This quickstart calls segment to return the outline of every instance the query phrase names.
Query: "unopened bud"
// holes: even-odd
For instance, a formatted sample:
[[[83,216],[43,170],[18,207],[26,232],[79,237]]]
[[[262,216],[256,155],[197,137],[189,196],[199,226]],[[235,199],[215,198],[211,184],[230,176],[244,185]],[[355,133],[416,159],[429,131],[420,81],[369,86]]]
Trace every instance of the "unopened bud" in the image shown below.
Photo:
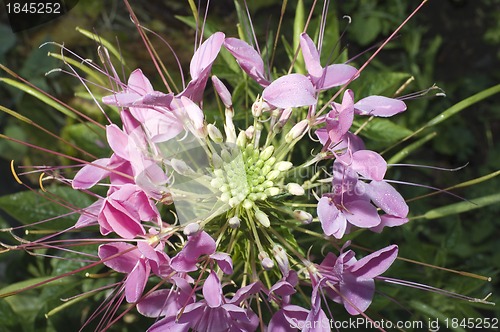
[[[265,270],[270,270],[274,267],[274,263],[272,259],[268,258],[264,258],[261,262],[262,265]]]
[[[266,227],[266,228],[270,226],[270,221],[266,213],[262,212],[261,210],[257,210],[255,213],[255,216],[257,220],[262,226]]]
[[[292,113],[293,108],[289,107],[289,108],[284,109],[277,124],[283,127],[289,119]]]
[[[233,229],[235,229],[239,227],[241,222],[239,218],[236,216],[233,217],[228,220],[228,222],[229,226]]]
[[[273,254],[278,266],[282,273],[284,277],[288,277],[290,269],[289,262],[286,251],[285,250],[281,245],[276,244],[273,248]]]
[[[304,119],[293,126],[290,131],[289,131],[285,137],[285,139],[286,143],[290,143],[304,134],[308,128],[308,126],[309,120],[305,119]]]
[[[200,228],[198,223],[191,223],[187,225],[186,225],[183,231],[184,235],[189,236],[194,235],[199,232]]]
[[[262,97],[260,97],[254,102],[251,108],[252,112],[252,115],[255,117],[260,117],[262,113],[263,109],[262,104],[263,106],[263,101]]]
[[[223,142],[223,137],[221,131],[216,127],[212,124],[208,124],[207,127],[208,134],[211,140],[214,142],[219,144]]]
[[[287,161],[282,161],[280,162],[279,162],[275,165],[275,169],[281,172],[284,172],[290,170],[293,166],[293,164],[291,162]]]
[[[304,195],[305,191],[303,187],[296,183],[291,183],[287,184],[287,191],[291,194],[296,196],[300,196]]]
[[[294,217],[299,221],[300,221],[305,224],[309,224],[312,222],[313,218],[311,214],[305,211],[301,210],[295,210],[293,213]]]
[[[224,84],[215,75],[213,76],[212,77],[212,82],[216,91],[221,99],[226,108],[230,108],[232,105],[231,95],[230,93]]]
[[[243,131],[241,131],[238,135],[236,142],[237,145],[241,147],[242,147],[246,146],[247,142],[247,140],[246,133]]]
[[[171,163],[172,168],[178,173],[184,176],[190,176],[196,174],[192,168],[187,165],[184,161],[177,159],[171,159],[170,163]]]
[[[253,137],[255,132],[255,128],[253,126],[249,126],[245,131],[245,133],[247,137],[248,140],[251,140]]]
[[[247,210],[252,208],[254,205],[255,204],[251,201],[253,200],[245,199],[242,204],[243,208],[247,209]]]
[[[266,148],[260,153],[260,158],[258,159],[265,161],[269,159],[272,155],[274,152],[274,146],[271,145]]]
[[[229,163],[233,160],[233,158],[229,151],[225,149],[224,148],[221,152],[221,156],[224,162]]]
[[[281,172],[278,170],[274,170],[270,172],[269,172],[266,177],[266,179],[272,181],[276,179],[280,176]]]
[[[271,187],[266,189],[265,189],[264,193],[269,196],[275,196],[279,194],[280,193],[280,189],[276,187]]]
[[[274,263],[273,260],[269,258],[269,255],[265,252],[260,252],[258,255],[259,260],[261,261],[262,267],[266,270],[270,270],[274,267]]]
[[[214,153],[213,153],[212,157],[212,161],[214,168],[215,168],[219,169],[223,167],[223,163],[224,163],[222,159],[218,154]]]

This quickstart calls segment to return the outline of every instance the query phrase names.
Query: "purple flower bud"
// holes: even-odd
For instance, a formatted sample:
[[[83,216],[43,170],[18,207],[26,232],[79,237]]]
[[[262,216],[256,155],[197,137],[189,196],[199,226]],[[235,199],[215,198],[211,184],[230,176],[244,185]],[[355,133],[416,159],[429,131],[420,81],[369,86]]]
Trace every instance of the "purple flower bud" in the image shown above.
[[[285,139],[286,143],[290,143],[304,134],[309,127],[309,119],[305,119],[295,124],[285,137]]]
[[[241,222],[239,218],[236,215],[228,220],[229,226],[233,229],[235,229],[239,227]]]
[[[183,231],[184,235],[189,236],[194,235],[199,232],[200,228],[198,223],[191,223],[187,225],[186,225]]]
[[[214,74],[212,77],[212,82],[216,91],[224,104],[226,108],[231,108],[232,106],[231,94],[230,93],[226,87],[222,82],[220,79],[218,79]]]
[[[259,260],[261,261],[262,267],[266,270],[270,270],[274,267],[274,263],[272,259],[271,260],[266,252],[260,252],[258,255]]]
[[[305,224],[309,224],[311,223],[313,218],[311,214],[305,211],[301,210],[295,210],[293,213],[294,217]]]

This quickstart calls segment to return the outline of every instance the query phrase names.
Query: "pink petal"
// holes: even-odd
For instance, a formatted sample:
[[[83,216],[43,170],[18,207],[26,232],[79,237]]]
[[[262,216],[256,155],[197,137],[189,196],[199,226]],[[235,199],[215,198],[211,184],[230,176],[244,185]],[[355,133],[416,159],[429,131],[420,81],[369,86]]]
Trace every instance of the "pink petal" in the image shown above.
[[[343,140],[337,145],[335,146],[335,150],[349,149],[352,153],[353,153],[360,150],[364,150],[365,146],[363,141],[361,137],[350,132],[347,132],[344,136]]]
[[[342,104],[338,110],[332,110],[326,118],[326,126],[330,138],[333,143],[339,142],[343,137],[349,130],[352,124],[354,117],[354,110],[353,106],[354,96],[352,90],[347,90],[344,94]],[[337,119],[331,119],[332,114]]]
[[[123,159],[128,160],[129,156],[127,149],[128,141],[128,136],[122,131],[114,124],[106,126],[106,131],[107,139],[108,143],[115,154]]]
[[[127,87],[127,91],[135,93],[141,95],[141,96],[154,91],[154,90],[150,82],[147,78],[143,73],[141,69],[136,69],[130,74]]]
[[[281,297],[286,296],[292,295],[296,292],[295,288],[289,283],[285,281],[279,281],[270,288],[269,291],[271,293],[275,292],[274,293]]]
[[[104,104],[112,106],[127,107],[133,104],[133,103],[141,98],[141,95],[138,94],[133,92],[120,92],[109,96],[105,96],[101,99]]]
[[[133,270],[129,274],[125,282],[125,294],[127,302],[132,303],[137,302],[142,295],[148,279],[150,271],[150,267],[143,260],[139,260]]]
[[[293,332],[298,331],[298,325],[302,326],[305,316],[303,319],[294,321],[292,316],[291,324],[287,318],[283,310],[279,310],[272,316],[269,322],[268,327],[268,331],[283,332]]]
[[[264,100],[273,106],[281,108],[294,107],[309,106],[316,103],[316,99],[314,95],[315,90],[310,80],[306,76],[299,74],[290,74],[281,77],[274,81],[267,87],[264,90],[262,94]]]
[[[173,316],[169,316],[162,319],[153,324],[152,326],[148,328],[147,332],[188,332],[190,328],[188,323],[182,323],[178,322],[176,317],[175,315]]]
[[[180,96],[182,97],[174,99],[171,105],[173,109],[173,113],[180,121],[180,123],[184,124],[188,128],[193,131],[194,134],[200,133],[203,131],[204,123],[204,116],[203,112],[198,105],[197,105],[190,99],[184,96]]]
[[[404,218],[383,214],[385,215],[381,215],[381,223],[378,225],[372,228],[370,228],[370,230],[377,233],[381,233],[384,227],[393,227],[402,225],[408,222],[409,220],[408,218]]]
[[[78,220],[75,225],[75,228],[82,228],[97,223],[97,218],[100,211],[101,211],[104,200],[102,199],[98,199],[98,200],[86,208],[80,211],[81,214]]]
[[[99,257],[104,261],[103,264],[116,271],[122,273],[130,273],[135,266],[141,255],[135,246],[124,242],[116,242],[114,243],[106,244],[99,246],[98,253]],[[109,259],[108,258],[116,255],[116,257]]]
[[[92,187],[104,178],[109,175],[109,170],[106,168],[110,161],[110,158],[101,158],[103,159],[98,159],[89,164],[85,165],[82,169],[81,168],[75,176],[72,182],[72,187],[75,189],[87,189]]]
[[[179,272],[189,272],[197,270],[196,264],[199,257],[203,255],[210,255],[214,253],[216,248],[215,240],[209,235],[204,231],[199,233],[194,236],[190,236],[189,239],[184,247],[176,256],[172,258],[171,265],[173,269]]]
[[[376,209],[370,202],[362,200],[355,200],[357,201],[346,202],[345,205],[347,211],[343,213],[346,219],[353,225],[358,227],[365,228],[373,227],[381,223],[380,217],[378,214]]]
[[[234,295],[231,300],[226,301],[227,303],[231,303],[237,305],[239,305],[251,295],[253,295],[257,293],[261,290],[263,289],[263,285],[259,282],[255,282],[246,286],[239,288]]]
[[[354,106],[358,114],[365,115],[370,115],[382,117],[389,117],[402,112],[406,110],[406,105],[403,101],[396,99],[386,97],[382,96],[369,96],[358,101]]]
[[[157,91],[153,91],[146,94],[133,104],[137,105],[154,106],[159,108],[161,107],[168,108],[173,98],[174,97],[172,93],[167,94]]]
[[[190,73],[193,80],[199,79],[201,74],[208,68],[210,68],[212,64],[215,60],[217,56],[224,41],[225,35],[221,32],[216,32],[211,36],[197,49],[192,58],[190,64]]]
[[[351,273],[360,279],[371,279],[376,277],[380,275],[386,271],[390,267],[397,257],[398,253],[398,245],[392,245],[385,248],[379,250],[369,255],[364,257],[352,265],[350,269]]]
[[[345,84],[349,81],[355,76],[358,71],[357,69],[349,65],[343,64],[334,64],[326,67],[323,71],[322,75],[317,79],[313,82],[318,90],[326,90],[338,86]]]
[[[324,196],[319,200],[317,207],[317,211],[318,217],[321,223],[322,228],[325,234],[330,236],[332,235],[337,238],[341,238],[344,234],[346,229],[346,223],[347,223],[345,218],[334,204],[330,198]]]
[[[211,271],[204,283],[203,290],[203,296],[209,307],[214,308],[221,306],[222,302],[222,287],[218,278],[214,271]]]
[[[185,308],[183,313],[178,319],[178,323],[184,324],[188,323],[188,326],[193,326],[199,323],[203,323],[199,320],[203,317],[204,312],[207,307],[204,302],[196,302],[194,303],[188,304]]]
[[[106,229],[110,229],[116,233],[121,237],[127,239],[131,239],[139,235],[144,235],[145,231],[140,222],[133,217],[129,213],[119,206],[116,207],[109,203],[110,202],[105,202],[102,210],[98,218],[99,224]]]
[[[329,138],[327,129],[325,128],[321,128],[317,130],[316,129],[315,133],[318,138],[320,142],[323,146],[325,145],[328,139]]]
[[[348,300],[342,299],[342,301],[346,310],[352,315],[357,315],[364,311],[368,308],[372,301],[373,295],[375,291],[374,281],[371,279],[362,280],[346,277],[345,277],[343,282],[340,285],[339,290],[343,297],[344,297]],[[350,301],[352,305],[348,302]]]
[[[144,316],[154,318],[163,316],[167,316],[176,315],[178,310],[184,304],[180,304],[175,301],[176,297],[175,295],[175,291],[171,289],[162,289],[153,292],[140,301],[137,305],[137,311]]]
[[[213,253],[215,254],[210,255],[210,258],[216,260],[218,265],[225,274],[229,275],[233,273],[233,266],[231,258],[228,254],[220,252]]]
[[[329,322],[330,320],[325,313],[321,308],[321,295],[318,294],[319,287],[314,287],[311,298],[311,309],[308,314],[304,323],[304,328],[301,330],[304,332],[329,332],[331,331],[329,323],[328,325],[323,322]]]
[[[173,138],[183,131],[184,129],[181,121],[171,113],[167,113],[151,112],[149,117],[145,119],[143,123],[143,127],[146,133],[153,143],[158,143],[165,142]]]
[[[367,194],[375,204],[385,212],[390,215],[397,216],[395,217],[405,218],[408,214],[409,208],[404,199],[398,191],[388,183],[384,181],[372,181],[367,187]]]
[[[312,40],[305,32],[300,35],[300,44],[303,56],[307,71],[308,71],[309,75],[317,79],[321,77],[323,73],[323,69],[320,63],[320,56],[316,47],[316,46]]]
[[[264,64],[262,59],[255,49],[248,44],[246,42],[236,38],[227,38],[224,42],[225,47],[236,59],[241,68],[253,79],[259,84],[264,87],[269,85],[269,81],[265,79]]]
[[[373,151],[367,150],[360,150],[352,154],[352,164],[351,166],[356,172],[365,177],[372,180],[380,181],[384,178],[387,168],[387,164],[385,160],[377,153]]]

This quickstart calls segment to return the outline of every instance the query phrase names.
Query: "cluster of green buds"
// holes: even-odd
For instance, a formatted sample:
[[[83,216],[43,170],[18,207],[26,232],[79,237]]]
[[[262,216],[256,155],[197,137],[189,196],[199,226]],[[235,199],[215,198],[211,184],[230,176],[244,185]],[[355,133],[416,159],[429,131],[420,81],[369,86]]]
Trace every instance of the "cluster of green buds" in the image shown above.
[[[256,218],[263,226],[269,227],[269,219],[265,215],[257,206],[257,201],[264,201],[271,197],[279,195],[285,192],[297,195],[302,195],[304,191],[300,185],[293,183],[286,186],[282,184],[288,171],[294,166],[291,162],[282,160],[279,162],[274,154],[275,150],[274,146],[269,146],[263,149],[255,148],[254,144],[245,142],[243,139],[238,139],[236,145],[225,144],[219,154],[212,154],[212,160],[214,177],[210,183],[213,188],[219,190],[221,201],[236,209],[242,208],[248,210],[254,210]]]

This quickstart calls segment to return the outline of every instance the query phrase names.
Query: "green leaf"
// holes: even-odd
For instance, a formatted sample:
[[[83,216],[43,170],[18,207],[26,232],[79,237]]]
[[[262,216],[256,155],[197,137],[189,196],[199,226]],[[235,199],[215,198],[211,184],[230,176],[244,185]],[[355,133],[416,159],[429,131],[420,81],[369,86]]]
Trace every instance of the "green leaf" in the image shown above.
[[[480,101],[500,92],[500,84],[499,84],[492,87],[482,91],[474,95],[463,100],[449,108],[428,122],[424,127],[428,127],[436,125],[440,123],[457,114],[463,110]]]
[[[386,119],[375,118],[367,124],[362,130],[360,134],[374,141],[386,143],[393,143],[398,141],[412,133],[410,130],[395,123],[390,120]],[[359,120],[354,122],[353,127],[357,129],[363,124]]]
[[[440,218],[445,216],[457,214],[469,211],[500,202],[500,194],[494,194],[486,196],[474,199],[470,201],[466,201],[452,204],[442,207],[428,211],[423,215],[427,219],[433,219]]]
[[[362,45],[366,45],[374,41],[381,31],[382,26],[379,18],[370,15],[370,16],[362,18],[355,19],[352,24],[350,31],[353,35],[353,37],[358,43]]]
[[[0,78],[0,82],[3,82],[15,88],[31,95],[35,97],[46,104],[55,109],[71,118],[75,119],[78,117],[71,110],[50,98],[45,95],[41,92],[34,88],[26,84],[7,78]]]
[[[77,124],[69,125],[64,127],[61,134],[62,138],[72,143],[82,149],[100,158],[108,156],[112,153],[111,152],[106,141],[105,134],[101,128],[94,124],[90,123],[79,123]],[[76,151],[66,144],[62,146],[67,149],[66,153],[70,155],[75,155]]]
[[[399,162],[405,158],[411,153],[417,150],[423,145],[430,140],[434,138],[437,134],[436,132],[433,132],[429,134],[420,139],[413,143],[402,149],[387,161],[388,164],[395,164]]]
[[[416,310],[422,313],[426,316],[435,318],[435,320],[430,320],[429,318],[429,323],[439,322],[439,326],[428,326],[434,329],[438,329],[445,321],[451,322],[452,317],[446,315],[438,310],[433,308],[426,304],[415,300],[410,302],[410,306]],[[460,327],[452,328],[450,329],[457,332],[465,332],[467,331]]]
[[[71,214],[62,218],[55,218],[69,213],[70,209],[50,200],[45,197],[48,194],[53,201],[54,195],[59,198],[62,204],[79,208],[83,208],[92,204],[92,200],[88,195],[68,187],[52,186],[46,188],[49,193],[43,193],[42,191],[25,191],[0,197],[0,208],[23,224],[27,225],[35,222],[52,218],[57,219],[51,221],[33,226],[39,229],[63,229],[74,225],[78,218],[78,213]]]
[[[298,50],[300,43],[300,34],[304,31],[305,23],[305,9],[304,5],[303,0],[299,0],[297,4],[294,21],[293,29],[294,33],[293,44],[293,55]],[[294,65],[295,72],[303,74],[305,73],[305,63],[303,58],[302,53],[299,53],[295,62]]]
[[[108,41],[100,36],[79,27],[76,27],[76,31],[77,31],[86,37],[90,39],[95,41],[103,46],[113,54],[116,58],[116,59],[120,61],[122,65],[126,65],[125,61],[118,50]]]
[[[28,149],[26,146],[22,145],[6,140],[0,140],[0,154],[3,158],[8,159],[19,159],[20,156],[24,156]],[[4,133],[6,136],[14,138],[21,141],[26,141],[27,136],[23,128],[19,126],[14,124],[9,124],[5,129]]]
[[[3,60],[5,55],[14,45],[15,47],[16,40],[16,36],[8,26],[4,24],[0,24],[0,60],[4,61]]]
[[[400,88],[403,83],[412,76],[407,73],[385,71],[364,71],[361,79],[356,80],[351,83],[352,88],[356,93],[356,97],[358,100],[366,96],[373,95],[378,95],[391,96]]]

